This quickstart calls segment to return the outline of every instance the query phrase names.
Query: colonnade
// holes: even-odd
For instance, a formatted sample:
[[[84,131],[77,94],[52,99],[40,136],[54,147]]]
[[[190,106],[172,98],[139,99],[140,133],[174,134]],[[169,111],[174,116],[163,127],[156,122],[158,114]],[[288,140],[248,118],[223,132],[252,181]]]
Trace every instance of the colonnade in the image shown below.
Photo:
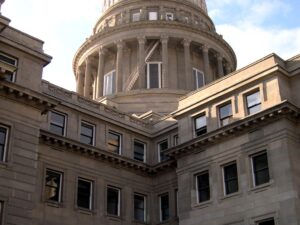
[[[92,62],[95,62],[90,58],[94,56],[88,56],[85,60],[85,69],[81,69],[77,68],[77,92],[86,97],[90,97],[91,90],[92,86],[91,82],[94,77],[94,91],[93,98],[98,98],[103,96],[105,58],[109,50],[103,46],[98,49],[98,59],[97,72],[93,77],[92,70]],[[125,89],[123,79],[123,69],[124,51],[125,41],[121,40],[114,43],[116,47],[116,58],[115,69],[116,73],[115,82],[115,93],[123,92]],[[145,84],[146,75],[145,73],[146,41],[146,37],[138,37],[137,40],[138,45],[137,60],[137,68],[139,75],[139,79],[137,80],[139,89],[146,89]],[[181,43],[183,45],[184,53],[184,59],[186,86],[186,90],[193,90],[193,85],[191,55],[191,47],[192,41],[184,38]],[[217,63],[217,69],[218,77],[221,77],[231,72],[231,68],[229,64],[220,53],[218,53],[214,50]],[[206,44],[202,44],[199,50],[202,50],[203,66],[203,71],[206,75],[210,74],[211,69],[209,52],[212,48]],[[168,65],[169,59],[168,46],[170,37],[166,36],[161,36],[160,40],[161,44],[162,60],[162,65]],[[169,66],[162,66],[162,80],[161,88],[170,88],[168,80],[169,78]],[[212,82],[214,78],[211,76],[206,76],[206,83]]]

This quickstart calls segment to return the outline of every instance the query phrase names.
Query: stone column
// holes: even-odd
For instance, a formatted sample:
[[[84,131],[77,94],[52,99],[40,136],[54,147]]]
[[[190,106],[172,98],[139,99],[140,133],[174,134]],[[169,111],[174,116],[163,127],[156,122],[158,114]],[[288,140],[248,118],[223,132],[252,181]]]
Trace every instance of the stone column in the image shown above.
[[[76,90],[78,94],[83,95],[84,93],[84,75],[79,67],[78,69],[77,67],[77,72],[76,70],[77,76],[77,85]]]
[[[228,62],[227,62],[225,66],[225,72],[226,74],[225,75],[229,74],[233,71],[232,70]]]
[[[169,77],[168,76],[168,38],[167,36],[163,36],[161,37],[162,49],[162,83],[161,87],[163,88],[167,88],[169,87],[168,82]]]
[[[207,45],[203,45],[202,48],[203,57],[204,69],[205,80],[206,84],[212,82],[213,80],[213,78],[210,73],[209,68],[210,70],[209,54],[208,55],[209,51],[209,47]]]
[[[104,69],[104,58],[106,51],[107,50],[101,47],[99,51],[98,72],[97,70],[96,90],[96,98],[103,96],[103,91]]]
[[[91,83],[92,70],[91,65],[91,59],[90,61],[89,57],[87,57],[85,62],[86,62],[85,79],[84,84],[85,82],[84,87],[84,96],[86,97],[90,97]]]
[[[184,39],[183,42],[184,47],[184,51],[185,69],[186,87],[187,90],[192,90],[194,85],[193,85],[191,62],[191,58],[190,45],[191,41],[186,39]]]
[[[116,93],[121,92],[122,92],[122,72],[123,56],[123,41],[118,41],[117,44],[117,54],[116,71]]]
[[[145,37],[139,37],[138,40],[139,45],[138,62],[139,81],[139,85],[138,85],[140,89],[144,89],[146,87],[146,83],[145,66],[145,44],[146,40]]]
[[[1,14],[1,7],[2,5],[5,1],[6,0],[0,0],[0,16]]]
[[[218,77],[222,77],[224,76],[223,63],[223,58],[221,54],[217,54],[218,69]]]

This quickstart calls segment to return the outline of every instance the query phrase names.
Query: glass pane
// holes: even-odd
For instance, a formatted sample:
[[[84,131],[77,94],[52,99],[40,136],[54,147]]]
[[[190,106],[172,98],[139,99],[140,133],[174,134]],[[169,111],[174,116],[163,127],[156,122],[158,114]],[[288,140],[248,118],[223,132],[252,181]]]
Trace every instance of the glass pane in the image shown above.
[[[261,104],[257,105],[256,105],[248,109],[249,112],[248,112],[250,115],[258,112],[261,110]]]
[[[198,176],[197,175],[197,180],[198,196],[198,200],[199,202],[203,202],[209,200],[210,198],[210,191],[209,178],[209,174],[207,173],[205,173]]]
[[[150,83],[149,88],[159,88],[159,64],[149,64],[149,81]]]
[[[275,225],[274,219],[272,219],[267,221],[261,222],[260,221],[259,225]]]
[[[159,144],[159,146],[160,150],[164,150],[168,149],[168,142],[166,141],[162,142]]]
[[[0,128],[0,145],[5,145],[6,137],[6,129],[1,127]]]
[[[0,145],[0,161],[4,161],[5,160],[4,157],[4,145]]]
[[[234,164],[224,167],[224,173],[225,181],[232,179],[238,178],[237,177],[237,165],[235,164]]]
[[[169,219],[169,200],[168,195],[163,195],[165,196],[161,196],[161,217],[162,221],[164,221],[168,219]]]
[[[93,138],[91,137],[86,136],[82,135],[81,134],[80,140],[81,142],[89,145],[93,145]]]
[[[267,153],[266,153],[253,157],[253,165],[255,180],[255,185],[260,185],[269,182],[270,177],[269,176],[268,162],[267,157]]]
[[[132,16],[132,21],[135,22],[140,20],[140,13],[134,13]]]
[[[195,120],[195,126],[196,130],[202,128],[202,127],[206,127],[207,123],[206,121],[206,117],[205,115],[203,116],[197,117]]]
[[[226,117],[228,117],[232,115],[232,109],[231,104],[228,104],[226,105],[222,107],[221,106],[219,110],[220,112],[220,118],[222,119]]]
[[[266,153],[256,156],[253,157],[254,168],[255,172],[259,170],[268,168],[267,154]]]
[[[266,183],[270,182],[269,181],[269,173],[268,169],[267,169],[260,171],[255,174],[255,185],[260,185]]]
[[[6,56],[2,54],[0,54],[0,60],[6,63],[11,65],[16,66],[16,62],[18,62],[16,60]]]
[[[46,199],[49,200],[59,202],[60,199],[59,198],[60,193],[61,174],[53,171],[47,171],[46,174],[46,189],[45,187],[46,195]]]
[[[119,205],[118,207],[119,201],[119,191],[115,189],[109,188],[108,187],[107,198],[107,212],[112,215],[116,215],[120,214],[118,213]]]
[[[86,124],[82,123],[81,128],[81,134],[83,134],[87,136],[92,137],[93,135],[93,126]]]
[[[196,77],[197,84],[197,88],[200,88],[204,86],[204,77],[202,72],[198,71],[197,72],[196,74],[197,78]]]
[[[135,142],[134,143],[134,159],[141,161],[144,161],[144,145],[143,143]]]
[[[83,208],[90,209],[90,204],[91,186],[91,182],[82,180],[78,180],[78,184],[77,199],[77,206]]]
[[[50,127],[50,131],[56,134],[61,135],[63,136],[64,134],[64,128],[56,125],[55,124],[51,124]]]
[[[51,123],[54,123],[61,126],[64,126],[65,120],[65,116],[54,112],[51,112]]]
[[[257,93],[254,93],[250,95],[247,96],[247,106],[250,107],[261,103],[260,96],[259,92],[255,92]]]
[[[158,18],[158,13],[156,12],[149,12],[149,20],[157,20]]]
[[[233,193],[237,192],[238,190],[238,183],[237,179],[232,180],[228,181],[226,183],[226,193],[227,195]]]
[[[135,220],[142,221],[146,220],[145,219],[144,216],[145,218],[144,205],[144,198],[143,196],[135,195],[134,198],[134,216]]]

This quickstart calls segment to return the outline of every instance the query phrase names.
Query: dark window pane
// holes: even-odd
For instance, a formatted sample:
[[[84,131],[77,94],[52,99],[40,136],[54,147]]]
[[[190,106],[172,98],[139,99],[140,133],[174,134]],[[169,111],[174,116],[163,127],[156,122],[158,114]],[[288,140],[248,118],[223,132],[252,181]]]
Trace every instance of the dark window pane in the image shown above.
[[[227,195],[233,193],[237,192],[238,190],[238,184],[237,169],[237,165],[235,164],[234,164],[224,167],[224,177],[225,187],[225,191]]]
[[[2,54],[0,54],[0,60],[8,64],[15,66],[17,61],[16,60],[6,56]]]
[[[135,220],[144,222],[145,220],[145,200],[144,196],[136,195],[134,195],[134,216]]]
[[[270,220],[258,223],[260,225],[275,225],[274,219],[272,219]]]
[[[202,174],[197,176],[198,199],[198,203],[199,201],[200,203],[206,201],[210,199],[210,188],[209,179],[209,175],[208,173],[204,173]]]
[[[254,93],[250,95],[247,96],[247,105],[248,107],[252,107],[253,106],[261,103],[260,96],[259,92],[255,92],[257,93]]]
[[[54,123],[58,124],[62,126],[64,125],[65,120],[65,116],[60,114],[58,114],[54,112],[52,112],[51,115],[51,122]]]
[[[61,114],[59,114],[55,112],[51,112],[50,130],[52,132],[59,135],[64,135],[65,121],[65,116]]]
[[[255,181],[255,185],[260,185],[269,182],[270,177],[269,176],[269,171],[268,164],[267,153],[266,153],[256,156],[253,157],[253,166]]]
[[[168,149],[168,141],[164,141],[160,143],[159,142],[159,147],[160,161],[164,161],[169,159],[169,157],[164,154],[163,151],[167,149]]]
[[[46,173],[46,185],[45,189],[46,195],[46,200],[52,200],[50,201],[60,202],[60,199],[61,175],[62,177],[61,173],[56,172],[49,170],[47,170]]]
[[[159,88],[159,65],[161,64],[149,64],[149,81],[150,83],[149,88]]]
[[[77,200],[77,206],[83,208],[87,209],[91,209],[91,187],[92,183],[89,181],[82,180],[78,180]]]
[[[54,134],[62,135],[63,137],[64,133],[64,127],[61,127],[54,124],[51,124],[50,127],[51,132],[56,133]]]
[[[108,214],[119,216],[119,191],[118,189],[108,188],[107,195],[107,210]]]
[[[135,141],[134,144],[134,158],[135,160],[144,161],[145,148],[145,144],[138,142]]]
[[[94,132],[94,128],[93,126],[88,124],[82,123],[81,126],[81,136],[80,138],[81,142],[86,144],[93,145],[93,138]]]
[[[160,201],[161,207],[160,205],[161,211],[161,221],[163,221],[168,220],[170,215],[169,214],[169,199],[168,195],[164,195],[160,197],[161,203]]]

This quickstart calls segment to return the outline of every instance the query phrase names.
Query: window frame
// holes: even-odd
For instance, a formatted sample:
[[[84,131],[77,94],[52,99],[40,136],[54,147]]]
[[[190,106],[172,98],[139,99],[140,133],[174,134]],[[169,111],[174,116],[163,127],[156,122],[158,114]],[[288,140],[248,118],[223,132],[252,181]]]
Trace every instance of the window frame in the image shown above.
[[[108,133],[108,135],[112,134],[118,136],[119,136],[119,146],[117,154],[116,152],[113,152],[108,149],[108,151],[116,154],[121,155],[122,153],[122,134],[119,133],[112,130],[109,130]],[[107,143],[109,146],[109,140],[107,137]]]
[[[106,211],[107,215],[112,216],[120,217],[121,215],[121,189],[113,186],[108,185],[106,189]],[[109,202],[108,195],[109,189],[116,191],[117,191],[118,195],[117,215],[113,214],[108,212],[108,208]]]
[[[230,124],[231,122],[232,124],[233,112],[233,107],[232,109],[233,105],[231,100],[229,101],[228,101],[218,106],[218,110],[219,124],[220,127],[223,127]],[[225,117],[221,117],[221,108],[228,106],[226,105],[231,105],[231,113],[230,115]],[[224,119],[225,120],[227,119],[229,120],[227,124],[223,124]]]
[[[166,12],[165,17],[166,21],[174,21],[174,13],[170,12]]]
[[[94,192],[94,181],[89,179],[84,178],[80,176],[81,177],[77,177],[77,183],[76,200],[76,207],[79,209],[91,211],[93,210],[94,200],[93,202]],[[89,204],[89,208],[86,208],[78,205],[78,195],[79,191],[78,193],[79,187],[79,180],[90,183],[90,187]]]
[[[159,196],[159,221],[162,222],[168,221],[171,218],[170,213],[170,196],[168,192],[160,195]],[[167,218],[163,220],[163,216],[162,203],[162,197],[164,197],[167,196],[168,198],[168,218]]]
[[[3,145],[3,155],[0,159],[0,162],[4,162],[3,163],[7,161],[8,149],[8,145],[10,132],[10,128],[1,124],[0,123],[0,128],[5,129],[5,139]]]
[[[53,168],[46,168],[45,171],[45,176],[46,174],[45,178],[44,183],[45,181],[44,187],[44,191],[45,201],[53,203],[55,203],[59,204],[63,202],[63,179],[64,173],[60,171],[52,169]],[[48,199],[46,194],[47,186],[48,186],[47,183],[46,177],[47,179],[47,172],[49,171],[53,173],[59,174],[60,176],[60,184],[58,189],[59,193],[58,197],[58,201]]]
[[[173,134],[173,147],[180,145],[179,144],[179,134],[175,134],[174,136]]]
[[[196,90],[205,86],[206,82],[205,81],[205,75],[203,71],[196,68],[193,68],[194,77],[195,81],[194,79],[195,83],[195,90]],[[201,86],[198,85],[199,81],[198,83],[199,79],[199,76],[197,75],[201,74],[202,75],[203,85]]]
[[[255,222],[255,225],[261,225],[263,223],[273,221],[274,223],[274,225],[276,225],[276,222],[274,217],[270,217],[272,218],[269,218],[261,220]]]
[[[246,111],[247,115],[252,115],[256,113],[257,113],[262,110],[261,107],[262,107],[261,94],[259,90],[256,90],[252,91],[248,93],[245,94],[244,97],[246,105]],[[259,103],[255,104],[251,106],[249,106],[248,97],[252,95],[255,95],[253,94],[258,94],[259,96],[259,101],[260,99]],[[250,110],[251,109],[256,107],[259,106],[260,106],[259,110],[255,112],[251,113]]]
[[[134,139],[133,142],[133,151],[134,149],[133,155],[133,159],[138,161],[143,162],[145,163],[146,161],[146,157],[147,147],[146,143],[141,141],[137,139]],[[143,151],[143,160],[136,159],[135,156],[135,143],[138,143],[143,145],[144,146]]]
[[[210,201],[212,197],[211,194],[211,188],[210,175],[209,170],[205,170],[195,175],[196,191],[197,204],[202,204],[206,203]],[[204,190],[206,189],[208,190],[209,198],[206,200],[204,200],[200,201],[199,189],[198,184],[198,177],[203,175],[207,174],[208,174],[208,180],[209,184],[208,187],[203,188],[200,190]]]
[[[115,86],[116,76],[116,70],[111,70],[110,72],[106,73],[103,77],[103,96],[106,96],[115,94],[116,90],[116,84]],[[107,85],[108,87],[108,81],[107,81],[109,76],[113,77],[111,79],[111,86],[108,90]],[[111,89],[111,92],[107,91]]]
[[[162,87],[162,62],[154,61],[156,62],[147,62],[147,89],[163,88]],[[158,87],[153,87],[155,88],[150,87],[150,65],[153,65],[154,64],[158,65]]]
[[[12,56],[1,51],[0,50],[0,55],[2,55],[7,58],[14,61],[14,64],[12,64],[6,61],[0,59],[1,62],[7,65],[14,67],[15,70],[14,71],[12,75],[12,79],[11,80],[7,80],[7,81],[15,83],[16,81],[16,77],[17,71],[16,73],[18,66],[18,61],[20,61],[16,58]]]
[[[222,166],[223,185],[223,190],[224,196],[226,196],[234,194],[239,192],[239,179],[238,166],[236,161],[232,161],[232,162],[226,164]],[[225,168],[231,166],[234,165],[236,165],[236,179],[232,179],[229,181],[236,180],[237,186],[237,190],[234,192],[228,193],[225,172]]]
[[[67,124],[68,115],[64,113],[59,111],[53,110],[54,111],[50,111],[49,127],[49,131],[57,135],[63,136],[64,137],[66,136]],[[52,122],[52,113],[55,113],[56,114],[64,117],[64,122],[63,126],[59,126],[61,125],[55,122]],[[63,134],[58,134],[55,132],[51,130],[51,126],[53,125],[61,128],[63,128]]]
[[[270,172],[269,161],[268,154],[266,150],[260,152],[258,152],[250,156],[251,160],[251,167],[252,181],[253,187],[258,187],[262,185],[264,185],[270,183],[271,179]],[[268,177],[268,181],[260,184],[257,184],[256,179],[256,174],[254,166],[254,158],[259,156],[263,155],[266,154],[267,164]]]
[[[159,17],[158,12],[156,11],[151,10],[149,11],[148,12],[148,20],[151,21],[157,21]],[[154,18],[150,18],[153,16],[154,16]]]
[[[133,22],[137,22],[141,21],[141,13],[139,12],[132,12],[131,17],[131,21]]]
[[[134,202],[133,204],[134,208],[133,212],[134,210],[134,220],[139,222],[146,223],[147,219],[147,197],[145,195],[137,193],[134,193],[133,198]],[[143,198],[143,204],[144,208],[143,209],[143,213],[144,215],[143,220],[138,220],[135,216],[135,209],[136,211],[135,202],[135,196],[138,196]]]
[[[158,160],[159,164],[161,162],[167,161],[169,159],[168,157],[164,160],[163,161],[161,155],[161,151],[162,151],[160,146],[161,146],[162,143],[166,142],[168,147],[165,149],[164,150],[168,149],[169,147],[169,141],[167,138],[162,140],[158,142],[157,143],[158,148],[157,146],[158,150]]]
[[[96,127],[94,124],[87,122],[83,120],[81,120],[80,127],[80,142],[86,144],[93,146],[95,146],[95,135],[96,137],[95,133]],[[85,136],[82,132],[82,128],[83,124],[91,127],[92,129],[92,137],[90,137],[86,135]],[[91,138],[92,142],[91,144],[86,143],[82,142],[81,137],[84,136],[90,138]]]
[[[205,112],[203,113],[201,113],[193,117],[193,123],[194,129],[193,129],[194,131],[193,132],[195,137],[199,137],[207,133],[207,117]],[[196,122],[198,121],[196,120],[202,117],[206,117],[205,118],[206,125],[201,127],[197,129]],[[205,132],[200,134],[201,135],[196,134],[198,133],[196,132],[203,131],[205,130]]]

